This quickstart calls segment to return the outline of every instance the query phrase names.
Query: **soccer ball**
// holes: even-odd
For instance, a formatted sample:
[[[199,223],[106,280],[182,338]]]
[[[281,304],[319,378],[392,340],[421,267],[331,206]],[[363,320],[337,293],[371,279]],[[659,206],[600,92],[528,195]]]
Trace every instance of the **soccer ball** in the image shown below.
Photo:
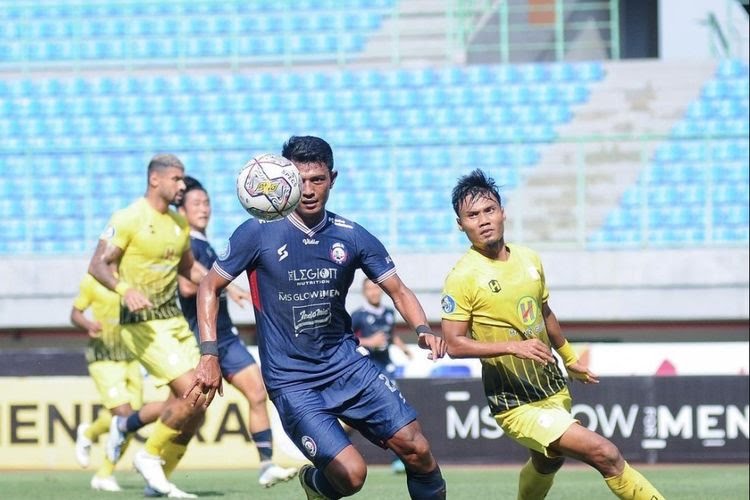
[[[301,197],[301,177],[299,172],[292,162],[283,157],[271,154],[264,154],[248,161],[238,174],[236,184],[238,197],[241,204],[250,215],[257,218],[269,221],[283,218],[290,214],[297,206]]]

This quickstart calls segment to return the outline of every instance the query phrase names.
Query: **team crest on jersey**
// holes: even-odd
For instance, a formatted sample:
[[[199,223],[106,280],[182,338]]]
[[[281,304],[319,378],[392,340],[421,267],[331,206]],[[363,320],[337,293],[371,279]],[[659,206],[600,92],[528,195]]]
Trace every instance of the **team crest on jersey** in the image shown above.
[[[535,299],[530,296],[525,296],[518,301],[517,308],[517,312],[522,323],[526,326],[531,326],[536,322],[540,312],[539,307]]]
[[[317,453],[317,446],[315,442],[311,437],[307,436],[303,436],[301,440],[302,446],[310,458],[315,457]]]
[[[441,301],[441,305],[443,312],[448,314],[454,312],[456,307],[455,300],[449,295],[443,295]]]
[[[115,233],[115,228],[109,224],[101,234],[99,239],[105,240],[109,240],[114,237]]]
[[[221,260],[226,260],[229,256],[231,252],[231,246],[229,241],[227,241],[226,245],[223,250],[220,251],[217,255],[218,259]]]
[[[348,253],[346,248],[343,243],[337,242],[332,245],[329,252],[330,257],[336,264],[342,265],[347,262],[348,258]]]

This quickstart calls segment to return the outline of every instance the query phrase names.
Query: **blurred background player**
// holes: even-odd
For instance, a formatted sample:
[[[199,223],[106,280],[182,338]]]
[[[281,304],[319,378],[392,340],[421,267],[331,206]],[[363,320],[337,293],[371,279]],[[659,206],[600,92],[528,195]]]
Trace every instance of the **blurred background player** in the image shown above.
[[[352,328],[359,341],[359,344],[367,349],[371,359],[382,372],[393,379],[395,375],[396,369],[391,359],[390,352],[390,345],[396,345],[411,360],[412,354],[400,336],[394,334],[395,312],[392,308],[385,306],[382,302],[383,291],[380,287],[369,279],[364,279],[362,287],[362,292],[366,302],[352,313]],[[406,471],[403,463],[397,456],[392,463],[392,469],[398,473]]]
[[[189,389],[194,367],[199,357],[196,340],[179,307],[177,296],[177,275],[182,275],[198,283],[207,270],[194,260],[189,244],[189,227],[185,218],[169,207],[184,193],[184,165],[175,155],[160,154],[152,157],[147,169],[147,189],[145,195],[127,207],[114,213],[107,228],[101,237],[88,271],[101,283],[121,296],[122,303],[120,320],[122,341],[151,375],[169,385],[171,394],[144,447],[136,453],[133,464],[146,482],[146,495],[167,495],[171,497],[194,497],[178,488],[167,479],[183,456],[190,440],[203,420],[203,405],[192,405],[180,396]]]
[[[259,484],[265,487],[270,487],[280,481],[287,481],[297,474],[296,468],[284,468],[272,463],[273,447],[273,439],[267,407],[267,394],[258,365],[239,336],[229,314],[226,296],[222,294],[220,298],[217,325],[219,360],[223,377],[243,394],[249,404],[249,418],[248,427],[260,457],[260,469]],[[190,226],[190,238],[191,248],[195,259],[209,270],[217,257],[206,236],[206,231],[211,215],[211,206],[208,194],[200,182],[187,175],[184,180],[186,186],[181,200],[178,200],[179,211],[187,220]],[[179,276],[179,297],[182,310],[192,330],[198,339],[196,303],[197,286],[189,280]],[[241,306],[243,301],[250,301],[250,293],[230,284],[226,289],[228,296]]]
[[[445,498],[446,485],[415,412],[392,383],[358,347],[345,306],[346,297],[358,267],[388,293],[400,314],[418,334],[418,344],[436,359],[445,355],[445,342],[430,331],[423,308],[411,290],[400,280],[393,262],[381,242],[362,227],[325,209],[336,176],[331,145],[316,136],[292,137],[284,144],[282,154],[301,171],[302,198],[292,215],[268,224],[251,218],[234,230],[226,251],[220,255],[205,278],[201,281],[198,294],[198,317],[202,354],[188,398],[195,401],[206,395],[208,405],[222,384],[216,346],[217,312],[221,293],[238,275],[249,272],[257,328],[263,376],[287,435],[314,465],[305,465],[299,470],[300,482],[308,499],[333,499],[355,494],[364,486],[368,465],[338,421],[343,420],[376,445],[393,450],[406,462],[407,487],[411,498]]]
[[[571,377],[584,383],[598,383],[598,378],[582,364],[562,333],[560,326],[548,303],[549,295],[541,262],[537,254],[527,248],[506,243],[504,239],[505,214],[495,182],[479,169],[460,178],[452,193],[452,202],[459,226],[472,245],[447,276],[441,302],[443,311],[442,327],[451,358],[476,357],[482,360],[482,378],[491,413],[504,432],[529,450],[531,457],[520,472],[518,500],[544,499],[567,455],[593,466],[603,477],[610,490],[621,500],[660,500],[664,497],[638,472],[630,467],[614,444],[602,436],[581,425],[571,414],[571,399],[567,382],[551,352],[552,346],[559,353]]]
[[[400,336],[394,335],[395,311],[390,307],[385,306],[382,302],[383,291],[380,287],[369,279],[364,279],[362,287],[363,295],[366,301],[363,305],[352,313],[352,329],[359,340],[359,344],[366,348],[370,354],[370,358],[383,373],[393,377],[396,369],[391,359],[389,349],[391,345],[395,345],[411,360],[412,355],[409,349]]]
[[[86,274],[81,281],[78,294],[74,300],[70,317],[73,324],[88,332],[89,340],[86,351],[87,367],[101,398],[102,404],[108,411],[101,411],[93,424],[83,423],[78,426],[75,445],[76,459],[84,469],[90,465],[90,452],[93,442],[108,431],[113,415],[141,422],[153,422],[164,407],[162,402],[145,404],[141,409],[143,399],[141,366],[122,343],[119,330],[120,310],[119,296],[99,283],[90,274]],[[90,484],[92,489],[111,492],[122,491],[113,474],[117,460],[112,460],[106,454],[103,463],[92,478]],[[91,309],[91,320],[84,314],[87,309]],[[130,440],[123,442],[123,452]]]

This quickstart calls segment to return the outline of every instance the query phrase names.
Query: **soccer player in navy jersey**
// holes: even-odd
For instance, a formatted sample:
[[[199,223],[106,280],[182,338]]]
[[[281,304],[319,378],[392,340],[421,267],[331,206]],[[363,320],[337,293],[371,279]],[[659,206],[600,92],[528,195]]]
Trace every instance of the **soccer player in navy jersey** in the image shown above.
[[[260,461],[259,485],[269,488],[281,481],[287,481],[296,475],[298,469],[281,467],[272,462],[273,450],[273,439],[267,407],[267,395],[258,364],[241,339],[229,313],[227,299],[223,294],[219,300],[217,327],[219,361],[223,377],[243,394],[249,405],[249,419],[248,428],[259,453]],[[190,245],[195,259],[209,270],[217,256],[206,236],[206,231],[211,215],[211,208],[209,196],[202,184],[191,176],[184,176],[185,190],[182,197],[178,202],[179,211],[186,219],[190,227]],[[187,279],[179,276],[179,298],[182,311],[192,331],[198,336],[196,302],[197,285]],[[251,297],[247,292],[231,284],[226,290],[227,296],[240,305]]]
[[[277,409],[287,435],[315,466],[305,465],[300,471],[300,481],[308,499],[334,499],[355,494],[363,487],[367,472],[366,462],[352,444],[338,419],[362,433],[372,442],[394,451],[406,464],[407,488],[412,499],[445,499],[446,484],[414,411],[388,377],[358,348],[344,301],[358,267],[390,296],[396,309],[417,332],[419,347],[429,350],[433,360],[445,356],[446,342],[431,332],[423,309],[411,290],[399,279],[393,261],[381,243],[361,226],[326,210],[326,203],[337,174],[330,145],[319,137],[292,137],[283,146],[282,155],[297,165],[302,179],[302,198],[294,213],[274,223],[249,218],[234,231],[228,244],[198,288],[198,320],[202,353],[191,388],[183,395],[195,404],[205,394],[207,406],[217,392],[222,395],[222,378],[217,355],[217,314],[221,292],[240,274],[248,273],[256,321],[262,372],[270,398]]]

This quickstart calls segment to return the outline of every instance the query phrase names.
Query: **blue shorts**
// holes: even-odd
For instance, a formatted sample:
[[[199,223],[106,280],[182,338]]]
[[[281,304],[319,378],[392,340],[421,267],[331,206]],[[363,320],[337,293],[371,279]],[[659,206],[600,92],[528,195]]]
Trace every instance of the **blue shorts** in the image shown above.
[[[228,335],[220,338],[218,345],[220,367],[223,377],[228,380],[235,374],[247,367],[257,362],[252,355],[247,349],[244,343],[238,335]]]
[[[317,468],[322,469],[351,442],[341,425],[339,419],[358,431],[375,445],[385,448],[385,442],[399,430],[416,419],[417,413],[405,400],[392,381],[368,359],[357,365],[357,369],[344,374],[332,383],[322,387],[297,390],[283,393],[273,399],[285,431],[292,441]]]

